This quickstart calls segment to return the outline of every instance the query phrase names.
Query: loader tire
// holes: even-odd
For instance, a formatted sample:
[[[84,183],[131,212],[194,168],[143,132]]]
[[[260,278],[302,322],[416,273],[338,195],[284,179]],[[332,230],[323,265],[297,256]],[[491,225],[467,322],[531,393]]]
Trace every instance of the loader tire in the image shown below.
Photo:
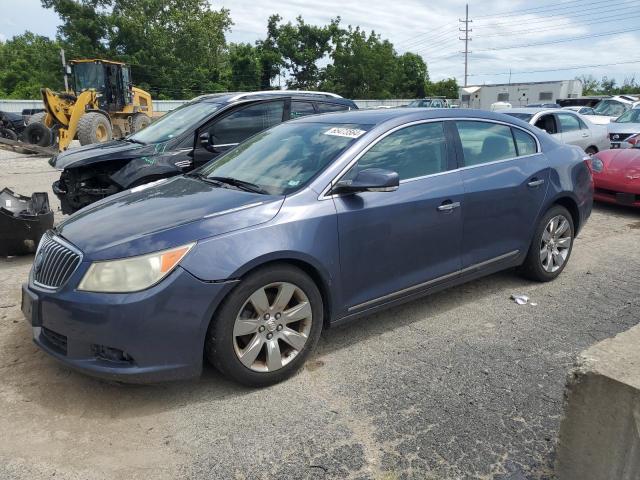
[[[15,141],[17,141],[17,136],[16,132],[8,128],[4,127],[0,127],[0,137],[3,138]]]
[[[45,123],[45,118],[47,114],[47,112],[40,112],[32,115],[28,117],[27,125],[33,123]]]
[[[39,122],[37,123],[29,123],[26,127],[22,135],[25,143],[32,144],[45,147],[50,146],[52,141],[52,131],[43,123]]]
[[[151,122],[150,117],[143,113],[138,113],[132,116],[132,133],[135,133],[143,129],[148,126]]]
[[[101,143],[109,141],[113,138],[111,124],[108,118],[103,114],[95,112],[90,112],[83,115],[78,122],[77,137],[82,146],[97,143]]]

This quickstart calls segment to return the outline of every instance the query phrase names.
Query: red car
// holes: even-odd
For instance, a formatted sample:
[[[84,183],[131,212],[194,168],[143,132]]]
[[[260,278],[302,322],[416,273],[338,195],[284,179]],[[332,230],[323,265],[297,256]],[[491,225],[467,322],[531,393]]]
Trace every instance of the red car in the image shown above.
[[[629,149],[612,149],[599,152],[592,156],[592,166],[594,182],[594,200],[636,207],[640,207],[640,133],[626,140],[634,146]]]

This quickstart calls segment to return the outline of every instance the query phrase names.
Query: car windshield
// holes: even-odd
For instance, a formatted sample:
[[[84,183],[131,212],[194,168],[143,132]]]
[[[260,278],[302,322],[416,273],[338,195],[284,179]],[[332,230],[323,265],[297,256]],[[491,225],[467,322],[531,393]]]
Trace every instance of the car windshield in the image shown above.
[[[202,167],[196,174],[210,179],[221,178],[232,179],[251,184],[270,194],[277,195],[287,195],[303,187],[351,144],[368,130],[370,125],[314,123],[304,122],[283,124],[259,133],[232,150]]]
[[[629,110],[616,119],[616,123],[640,123],[640,107],[635,109]]]
[[[613,100],[601,100],[594,108],[594,114],[598,115],[609,116],[617,117],[621,115],[626,111],[626,107],[620,102]]]
[[[188,130],[194,130],[206,118],[219,108],[219,104],[207,102],[196,102],[192,103],[187,103],[169,112],[158,119],[142,130],[126,138],[144,144],[165,142],[179,136]]]
[[[431,100],[429,99],[419,99],[411,102],[406,106],[409,107],[427,107],[431,104]]]
[[[514,117],[527,122],[531,119],[533,115],[528,113],[512,112],[508,112],[507,115]]]

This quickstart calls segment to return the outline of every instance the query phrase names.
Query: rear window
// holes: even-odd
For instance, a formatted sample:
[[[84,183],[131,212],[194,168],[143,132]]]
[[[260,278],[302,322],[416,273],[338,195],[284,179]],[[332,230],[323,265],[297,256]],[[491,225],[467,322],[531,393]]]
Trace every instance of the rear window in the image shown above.
[[[318,102],[317,104],[318,112],[321,113],[345,111],[349,109],[349,106],[340,104],[326,103]]]
[[[505,114],[519,119],[524,121],[527,122],[531,119],[533,115],[528,113],[512,112],[505,112]]]
[[[463,150],[465,166],[472,166],[510,158],[515,158],[517,155],[514,140],[509,126],[500,124],[478,121],[457,121],[456,123]]]

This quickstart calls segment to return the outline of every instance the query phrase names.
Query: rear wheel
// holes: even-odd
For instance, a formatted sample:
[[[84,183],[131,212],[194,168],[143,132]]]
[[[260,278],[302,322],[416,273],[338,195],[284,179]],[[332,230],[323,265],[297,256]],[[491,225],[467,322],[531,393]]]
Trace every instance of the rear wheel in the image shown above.
[[[541,220],[537,228],[529,251],[521,270],[523,275],[533,280],[544,282],[553,280],[563,271],[569,259],[572,250],[574,235],[574,225],[572,217],[566,208],[556,205],[547,211]]]
[[[151,123],[151,119],[146,114],[142,113],[138,113],[132,116],[132,133],[135,133],[145,128]]]
[[[590,146],[584,151],[589,155],[593,155],[596,153],[598,153],[598,149],[596,147],[592,146]]]
[[[78,122],[78,126],[77,135],[81,145],[86,145],[106,142],[112,140],[112,128],[109,119],[103,114],[95,112],[90,112],[83,115]]]
[[[240,383],[251,386],[266,386],[286,379],[302,366],[318,340],[322,329],[323,315],[322,298],[316,285],[306,274],[297,268],[287,265],[276,265],[259,270],[246,277],[227,297],[212,322],[206,340],[207,357],[223,374]]]
[[[46,147],[51,145],[52,139],[52,132],[44,123],[38,122],[36,123],[29,123],[26,127],[23,133],[23,138],[25,142],[31,144]]]

